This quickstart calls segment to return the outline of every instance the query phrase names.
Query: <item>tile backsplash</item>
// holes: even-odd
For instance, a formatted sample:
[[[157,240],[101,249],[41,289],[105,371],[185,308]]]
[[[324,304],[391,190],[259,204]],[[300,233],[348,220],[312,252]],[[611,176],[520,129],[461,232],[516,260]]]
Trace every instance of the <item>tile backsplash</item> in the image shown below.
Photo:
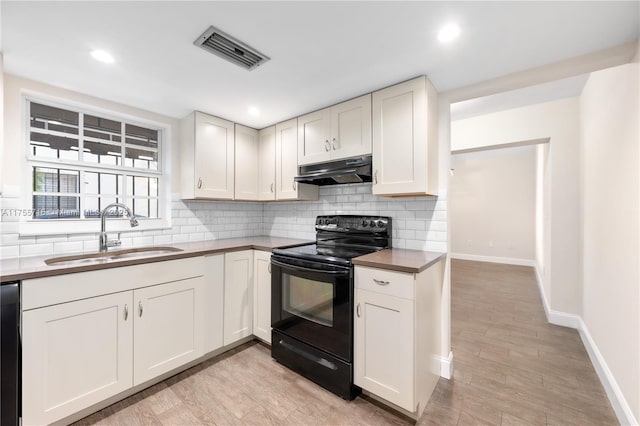
[[[393,199],[377,197],[371,194],[371,184],[344,185],[321,187],[319,200],[312,202],[280,202],[268,203],[246,202],[226,202],[182,201],[176,194],[172,202],[172,228],[161,230],[137,231],[121,233],[122,248],[152,245],[166,245],[174,243],[263,235],[294,238],[315,239],[314,223],[316,215],[331,214],[357,214],[389,216],[393,218],[393,247],[401,248],[446,251],[447,240],[446,197],[430,198],[419,197]],[[98,233],[62,235],[32,236],[19,236],[16,217],[2,217],[0,224],[0,258],[96,251],[98,247]],[[1,198],[3,208],[18,208],[19,199]]]
[[[321,187],[319,200],[312,202],[298,202],[268,203],[264,205],[263,225],[265,234],[272,236],[311,239],[315,238],[314,224],[316,215],[345,214],[355,214],[389,216],[393,219],[392,247],[401,248],[440,251],[447,251],[447,217],[445,197],[419,197],[385,198],[372,195],[371,184],[351,184],[349,185],[329,186]]]

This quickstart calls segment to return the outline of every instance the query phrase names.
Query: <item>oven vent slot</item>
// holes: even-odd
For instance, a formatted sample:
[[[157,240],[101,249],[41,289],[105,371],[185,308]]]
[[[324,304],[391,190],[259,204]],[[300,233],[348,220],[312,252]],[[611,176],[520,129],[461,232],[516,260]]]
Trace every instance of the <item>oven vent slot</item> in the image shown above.
[[[244,43],[234,38],[214,27],[210,26],[203,34],[194,41],[195,45],[226,60],[242,67],[248,70],[252,70],[269,60],[270,58]]]

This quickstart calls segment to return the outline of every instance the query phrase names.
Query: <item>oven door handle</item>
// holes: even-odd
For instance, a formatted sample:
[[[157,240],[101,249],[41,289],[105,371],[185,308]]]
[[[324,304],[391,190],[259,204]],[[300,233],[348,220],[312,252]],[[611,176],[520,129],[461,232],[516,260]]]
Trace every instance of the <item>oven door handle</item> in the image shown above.
[[[327,270],[311,268],[304,267],[296,265],[293,265],[285,263],[272,259],[271,262],[273,265],[277,266],[291,270],[301,272],[309,272],[325,274],[336,275],[350,275],[350,269],[338,270]]]

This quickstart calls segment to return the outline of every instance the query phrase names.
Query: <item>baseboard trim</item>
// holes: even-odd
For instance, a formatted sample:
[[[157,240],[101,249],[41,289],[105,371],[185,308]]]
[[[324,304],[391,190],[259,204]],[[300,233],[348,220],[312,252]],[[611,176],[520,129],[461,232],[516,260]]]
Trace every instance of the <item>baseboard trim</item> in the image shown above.
[[[528,266],[535,267],[535,261],[530,259],[512,258],[502,257],[486,256],[470,254],[458,253],[451,253],[450,258],[456,259],[476,261],[494,263],[506,264],[524,266]]]
[[[547,297],[543,289],[542,278],[538,267],[535,267],[536,279],[547,319],[549,323],[556,325],[577,329],[593,366],[603,386],[616,415],[621,425],[638,425],[638,420],[634,417],[633,413],[617,383],[605,360],[592,337],[585,322],[580,316],[550,309]]]
[[[599,350],[589,331],[587,326],[583,319],[579,317],[579,323],[578,330],[589,357],[592,363],[609,399],[621,425],[637,425],[639,424],[616,381],[603,356]]]
[[[447,357],[440,357],[440,376],[445,379],[450,380],[453,376],[454,367],[453,358],[453,352],[450,352]]]

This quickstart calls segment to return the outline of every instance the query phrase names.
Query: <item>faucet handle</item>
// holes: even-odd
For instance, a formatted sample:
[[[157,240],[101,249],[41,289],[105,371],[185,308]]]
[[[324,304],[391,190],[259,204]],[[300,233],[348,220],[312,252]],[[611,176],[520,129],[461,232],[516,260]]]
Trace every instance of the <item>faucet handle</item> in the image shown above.
[[[114,247],[121,246],[122,242],[118,239],[119,240],[111,240],[107,241],[107,247]]]

